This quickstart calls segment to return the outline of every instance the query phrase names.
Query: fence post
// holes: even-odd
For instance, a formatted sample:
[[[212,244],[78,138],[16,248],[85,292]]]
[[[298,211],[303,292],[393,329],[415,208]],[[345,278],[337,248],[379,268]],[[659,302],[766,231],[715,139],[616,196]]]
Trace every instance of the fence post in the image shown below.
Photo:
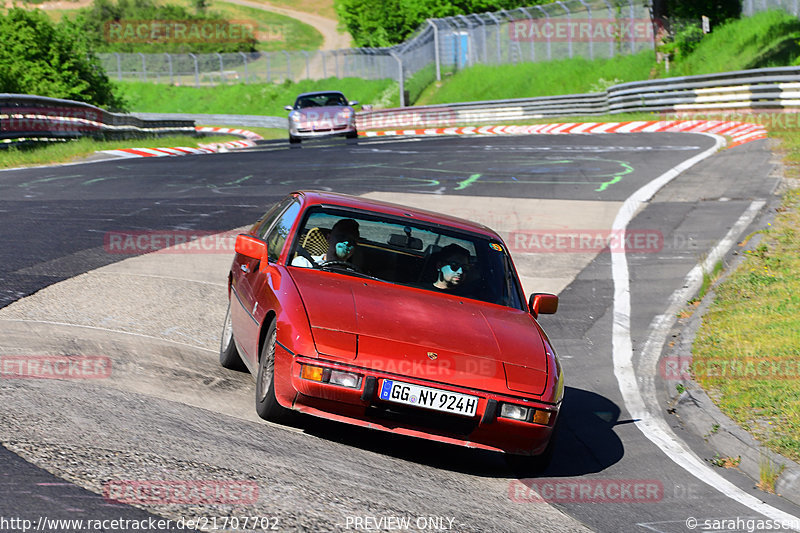
[[[248,70],[247,57],[245,53],[243,52],[239,52],[243,59],[244,65],[244,81],[246,85],[248,82]]]
[[[405,107],[404,86],[404,80],[403,67],[402,60],[398,54],[391,50],[389,50],[389,54],[397,60],[398,66],[398,78],[400,95],[400,107]]]
[[[269,53],[270,52],[265,52],[266,61],[266,65],[267,83],[271,82],[271,59]]]
[[[628,0],[629,4],[629,26],[628,30],[630,35],[630,52],[632,55],[635,51],[635,39],[634,35],[635,11],[633,0]]]
[[[115,52],[114,55],[116,56],[117,62],[118,80],[121,81],[122,79],[121,61],[121,57],[120,54]]]
[[[532,32],[533,28],[533,24],[534,24],[532,15],[524,8],[521,7],[516,9],[516,11],[520,11],[529,21],[530,26],[528,29]],[[535,47],[534,38],[529,38],[529,44],[531,60],[533,63],[535,60]],[[520,57],[521,55],[521,47],[520,49]]]
[[[495,17],[493,13],[488,12],[486,14],[491,18],[495,26],[496,37],[497,59],[497,63],[498,65],[502,64],[501,50],[500,31],[500,26],[501,24],[499,19]]]
[[[607,7],[608,12],[609,16],[609,22],[615,19],[612,7],[608,0],[603,0]],[[614,57],[615,53],[614,48],[614,40],[609,40],[609,51],[610,57]]]
[[[289,52],[284,50],[283,53],[285,54],[286,58],[287,70],[287,74],[286,79],[293,81],[292,77],[291,68],[291,62]]]
[[[327,71],[326,60],[327,62],[326,56],[324,51],[320,50],[319,53],[321,57],[322,66],[323,72],[323,79],[327,79]]]
[[[440,58],[439,41],[438,28],[431,18],[427,20],[427,21],[430,26],[432,26],[434,34],[434,56],[436,76],[436,81],[441,81],[441,73]]]
[[[307,51],[302,51],[305,57],[306,67],[306,79],[310,79],[310,66],[309,55]]]
[[[562,7],[566,11],[567,15],[568,27],[568,53],[569,59],[573,57],[572,29],[571,26],[571,12],[563,2],[558,0],[555,3]]]
[[[588,16],[588,22],[590,31],[589,32],[589,51],[590,59],[594,59],[593,50],[593,38],[594,28],[592,22],[592,14],[590,6],[583,0],[578,1],[583,5],[587,12]]]
[[[548,32],[547,37],[546,45],[547,53],[547,59],[550,60],[552,59],[551,42],[551,33],[553,32]],[[545,11],[543,7],[539,5],[533,6],[542,12],[545,16],[547,24],[549,24],[550,15]]]
[[[197,58],[195,54],[191,53],[188,54],[193,58],[194,62],[194,66],[195,76],[196,87],[200,87],[199,78],[199,67]]]
[[[172,63],[171,56],[170,54],[165,52],[164,54],[167,58],[168,66],[169,70],[170,84],[174,84],[173,69]]]
[[[215,55],[217,55],[219,60],[220,70],[220,77],[221,75],[220,83],[224,85],[225,81],[224,67],[222,55],[216,51]]]
[[[143,81],[147,81],[146,62],[145,57],[143,53],[137,53],[140,55],[142,64],[142,79]]]

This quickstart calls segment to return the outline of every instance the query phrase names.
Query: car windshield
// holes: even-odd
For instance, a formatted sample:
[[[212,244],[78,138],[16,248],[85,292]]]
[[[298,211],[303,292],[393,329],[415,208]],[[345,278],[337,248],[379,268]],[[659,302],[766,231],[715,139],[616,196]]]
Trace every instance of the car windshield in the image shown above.
[[[320,93],[322,94],[306,95],[297,98],[295,106],[296,109],[300,109],[312,107],[337,106],[347,106],[348,103],[344,96],[340,93]]]
[[[376,213],[318,206],[308,210],[294,240],[288,261],[291,266],[331,270],[347,275],[366,277],[441,293],[445,293],[524,310],[522,292],[509,255],[501,243],[478,234],[469,233],[442,226],[395,218]]]

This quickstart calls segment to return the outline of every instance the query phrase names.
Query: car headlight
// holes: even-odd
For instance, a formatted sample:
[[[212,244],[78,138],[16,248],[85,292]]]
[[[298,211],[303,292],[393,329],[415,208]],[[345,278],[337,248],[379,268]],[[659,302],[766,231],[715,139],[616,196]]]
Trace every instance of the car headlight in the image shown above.
[[[500,417],[524,421],[528,421],[530,416],[530,408],[518,405],[517,404],[503,403],[500,410]]]
[[[289,115],[289,117],[292,122],[299,123],[301,122],[301,117],[300,115],[296,113],[293,113]]]
[[[550,411],[523,406],[518,404],[506,403],[502,403],[500,409],[500,417],[543,425],[549,425],[552,413]]]

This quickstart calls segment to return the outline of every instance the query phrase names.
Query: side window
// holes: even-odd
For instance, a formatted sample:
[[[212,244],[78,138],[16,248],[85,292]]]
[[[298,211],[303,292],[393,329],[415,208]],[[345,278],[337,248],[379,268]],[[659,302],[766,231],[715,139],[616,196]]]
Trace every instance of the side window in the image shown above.
[[[267,238],[268,259],[271,263],[277,261],[283,248],[292,226],[296,219],[300,211],[300,205],[297,201],[290,205],[278,220],[270,232]]]
[[[261,219],[257,224],[256,234],[260,239],[265,240],[265,236],[272,226],[274,222],[286,209],[289,205],[296,200],[292,197],[288,197],[273,205]]]

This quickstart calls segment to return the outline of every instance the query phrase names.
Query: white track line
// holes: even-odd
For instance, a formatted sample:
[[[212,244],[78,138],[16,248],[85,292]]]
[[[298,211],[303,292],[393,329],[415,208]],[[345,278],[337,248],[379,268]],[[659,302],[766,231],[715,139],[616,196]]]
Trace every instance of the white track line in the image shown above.
[[[742,490],[709,467],[686,446],[673,432],[661,415],[655,396],[654,389],[648,386],[645,391],[647,397],[653,404],[650,411],[641,390],[633,364],[633,353],[630,328],[631,305],[630,298],[630,282],[626,253],[612,253],[612,274],[614,286],[614,319],[612,333],[613,358],[614,372],[626,407],[631,417],[636,420],[636,425],[648,439],[661,449],[671,460],[701,481],[716,489],[724,495],[771,519],[799,524],[798,518],[767,504]],[[624,232],[629,223],[649,199],[658,191],[681,173],[717,152],[725,143],[724,138],[707,134],[716,140],[713,147],[679,164],[641,188],[628,198],[620,209],[612,226],[612,231]],[[660,351],[661,345],[654,341],[663,323],[648,335],[650,349]],[[730,234],[714,249],[719,254],[732,244],[733,238]],[[754,203],[735,227],[746,226],[747,218],[754,215]],[[655,376],[644,376],[650,380]]]

